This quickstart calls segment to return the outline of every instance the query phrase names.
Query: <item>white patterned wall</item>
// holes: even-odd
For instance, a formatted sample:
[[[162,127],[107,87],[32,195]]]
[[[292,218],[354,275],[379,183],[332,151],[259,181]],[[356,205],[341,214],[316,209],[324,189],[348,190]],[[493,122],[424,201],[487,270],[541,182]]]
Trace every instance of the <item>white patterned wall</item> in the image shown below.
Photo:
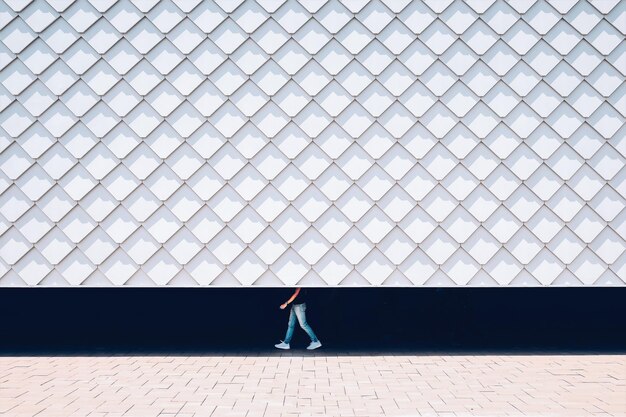
[[[578,1],[320,0],[197,1],[11,0],[0,3],[0,286],[318,285],[484,286],[623,285],[626,281],[626,127],[626,3],[615,0]]]

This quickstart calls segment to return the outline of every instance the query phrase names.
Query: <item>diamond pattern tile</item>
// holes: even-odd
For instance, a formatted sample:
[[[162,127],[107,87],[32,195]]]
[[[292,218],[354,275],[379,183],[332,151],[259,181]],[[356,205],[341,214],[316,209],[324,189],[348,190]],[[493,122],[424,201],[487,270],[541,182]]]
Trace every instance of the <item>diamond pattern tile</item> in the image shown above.
[[[623,264],[626,234],[626,71],[623,4],[618,1],[326,1],[164,1],[6,2],[0,30],[0,285],[23,286],[192,285],[203,286],[295,285],[301,280],[315,286],[626,285]]]

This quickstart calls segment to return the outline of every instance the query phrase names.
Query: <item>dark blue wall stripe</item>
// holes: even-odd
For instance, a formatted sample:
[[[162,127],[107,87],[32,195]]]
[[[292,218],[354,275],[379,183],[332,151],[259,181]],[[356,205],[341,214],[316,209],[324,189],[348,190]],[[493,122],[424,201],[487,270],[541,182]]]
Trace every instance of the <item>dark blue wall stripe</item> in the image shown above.
[[[626,351],[626,288],[326,288],[316,289],[307,309],[308,319],[328,351],[391,351],[406,350],[429,351],[551,350],[574,351]],[[290,289],[256,288],[221,289],[217,288],[6,288],[0,290],[0,352],[16,352],[72,350],[92,351],[137,349],[142,350],[220,350],[268,351],[284,335],[288,312],[277,308],[288,296]],[[303,331],[297,327],[292,346],[302,349],[308,342]]]

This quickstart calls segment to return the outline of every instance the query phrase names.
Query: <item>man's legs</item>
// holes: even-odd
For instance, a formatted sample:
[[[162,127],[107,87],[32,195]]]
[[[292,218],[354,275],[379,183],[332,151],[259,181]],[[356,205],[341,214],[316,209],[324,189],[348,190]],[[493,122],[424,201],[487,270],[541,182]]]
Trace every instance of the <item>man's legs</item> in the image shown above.
[[[296,316],[294,312],[294,305],[292,305],[290,312],[288,323],[288,326],[286,334],[284,341],[284,343],[289,344],[292,338],[295,326],[296,318]]]
[[[306,303],[302,304],[298,304],[293,306],[293,311],[294,309],[298,320],[301,327],[310,337],[312,342],[317,342],[318,340],[314,332],[308,323],[307,323],[305,311],[306,309]]]

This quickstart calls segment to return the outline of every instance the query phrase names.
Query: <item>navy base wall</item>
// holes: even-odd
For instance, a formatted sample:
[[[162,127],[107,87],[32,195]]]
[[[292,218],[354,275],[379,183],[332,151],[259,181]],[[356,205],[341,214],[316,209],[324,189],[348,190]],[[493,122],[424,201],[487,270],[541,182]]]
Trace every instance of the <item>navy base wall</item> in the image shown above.
[[[433,351],[603,351],[626,352],[626,288],[606,288],[316,288],[307,309],[308,320],[324,344],[325,351]],[[123,350],[162,351],[267,351],[284,336],[289,311],[277,307],[288,298],[291,289],[281,288],[0,288],[0,352],[84,351],[91,352]],[[303,331],[296,327],[292,348],[304,348],[308,341]]]

